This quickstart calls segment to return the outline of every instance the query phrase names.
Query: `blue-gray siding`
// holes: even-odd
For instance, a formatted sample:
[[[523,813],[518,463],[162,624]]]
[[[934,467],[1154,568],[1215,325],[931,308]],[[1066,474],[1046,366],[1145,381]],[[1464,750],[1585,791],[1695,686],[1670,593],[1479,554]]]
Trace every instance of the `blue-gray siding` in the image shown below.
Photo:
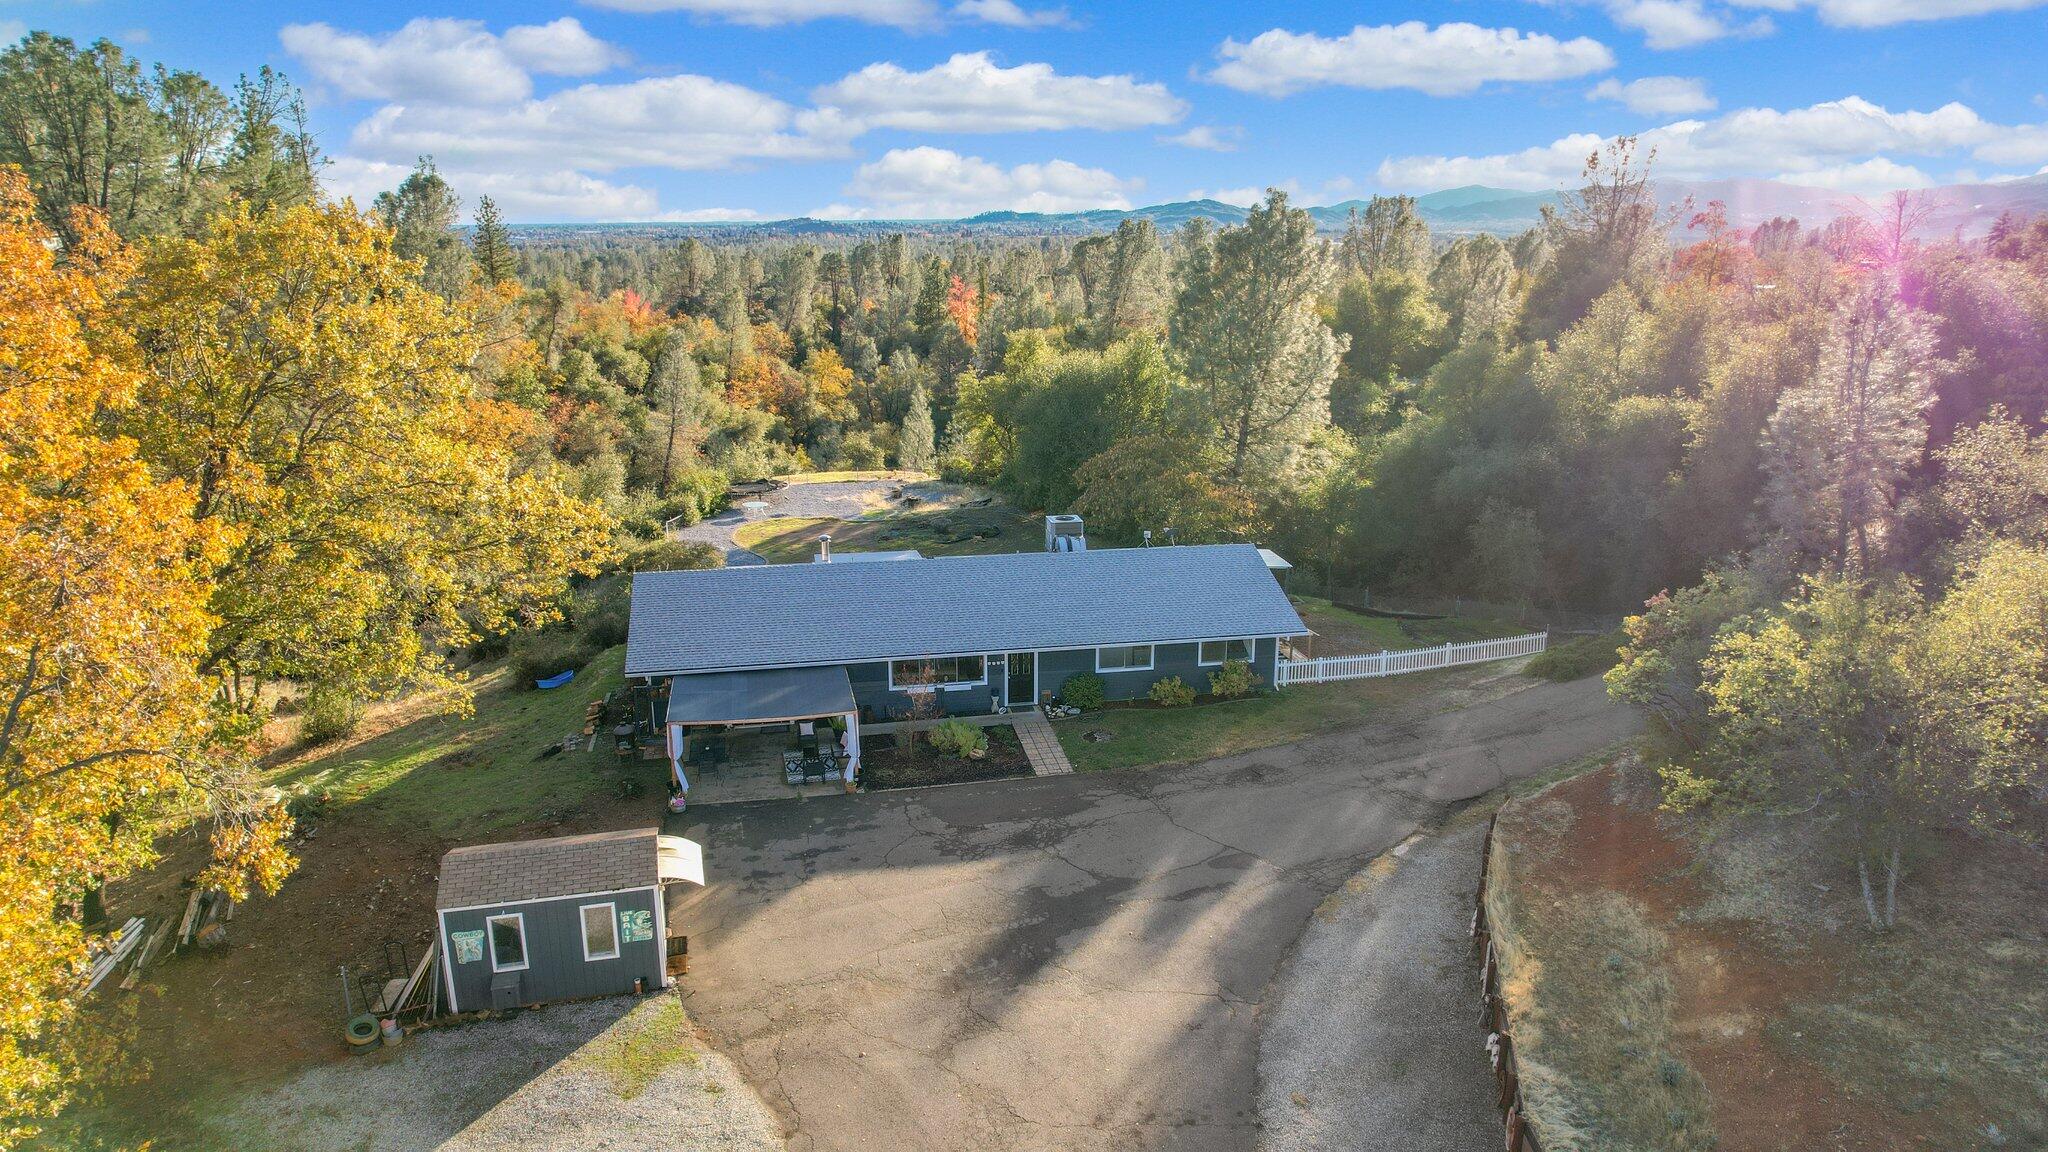
[[[643,978],[649,990],[661,987],[666,969],[657,888],[442,912],[443,952],[451,961],[448,970],[458,1011],[476,1011],[490,1006],[490,988],[494,976],[488,932],[481,960],[454,964],[450,933],[486,929],[486,918],[503,913],[520,913],[524,917],[528,967],[519,973],[522,1004],[633,992],[635,977]],[[585,961],[579,910],[584,904],[614,903],[614,928],[621,928],[618,914],[632,911],[648,913],[654,927],[652,940],[628,942],[620,930],[620,954],[616,959]]]
[[[1199,645],[1192,643],[1154,645],[1153,669],[1102,673],[1109,700],[1146,699],[1155,681],[1176,675],[1199,693],[1206,692],[1213,667],[1199,665]],[[889,687],[887,663],[873,662],[846,666],[855,701],[869,719],[900,719],[910,714],[916,697]],[[939,691],[945,714],[960,715],[988,714],[1004,700],[1008,653],[993,653],[988,657],[986,683]],[[1039,651],[1037,655],[1036,695],[1058,694],[1069,675],[1095,671],[1095,648]],[[1273,638],[1255,641],[1254,668],[1267,687],[1274,684],[1278,646]],[[1019,696],[1009,702],[1015,707],[1025,707],[1038,697]]]

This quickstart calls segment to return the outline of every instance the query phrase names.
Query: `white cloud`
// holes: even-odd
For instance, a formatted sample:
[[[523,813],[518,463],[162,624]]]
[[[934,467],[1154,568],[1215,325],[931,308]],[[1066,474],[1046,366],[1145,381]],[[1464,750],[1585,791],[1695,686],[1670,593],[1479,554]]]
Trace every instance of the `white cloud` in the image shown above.
[[[646,220],[658,214],[658,197],[651,189],[629,184],[616,184],[564,169],[519,174],[487,169],[452,168],[442,165],[439,172],[464,200],[465,219],[480,196],[490,196],[508,220],[527,222],[583,220]],[[338,156],[322,171],[322,182],[332,196],[353,198],[358,208],[367,208],[380,192],[394,189],[411,172],[411,164]]]
[[[623,60],[623,53],[589,35],[575,19],[566,17],[546,25],[513,27],[500,37],[489,32],[481,21],[418,17],[392,33],[376,36],[338,30],[324,23],[289,24],[279,31],[285,51],[304,62],[315,79],[349,97],[485,105],[521,99],[532,93],[531,73],[586,75],[605,70]]]
[[[2030,165],[2048,161],[2048,123],[2016,126],[1978,148],[1975,154],[1978,158],[1993,163],[2012,165]]]
[[[625,52],[589,34],[573,17],[562,17],[543,25],[513,26],[501,38],[507,53],[534,71],[559,76],[583,76],[601,73],[626,61]]]
[[[1776,29],[1769,17],[1759,17],[1740,25],[1733,24],[1721,14],[1708,10],[1701,0],[1609,0],[1607,7],[1611,18],[1619,25],[1641,31],[1649,48],[1661,50],[1687,48],[1733,35],[1756,36],[1769,34]]]
[[[25,24],[21,20],[8,19],[0,21],[0,44],[11,44],[20,40],[26,35],[28,30]]]
[[[1780,173],[1774,178],[1790,183],[1864,195],[1876,194],[1902,189],[1931,187],[1936,182],[1918,167],[1900,164],[1881,156],[1863,161],[1804,171]]]
[[[1193,149],[1220,152],[1231,152],[1236,151],[1245,134],[1243,127],[1229,126],[1223,127],[1199,125],[1175,135],[1158,137],[1161,142]]]
[[[1065,8],[1025,9],[1013,0],[962,0],[951,9],[954,15],[990,24],[1016,28],[1061,27],[1072,23]]]
[[[405,162],[418,155],[432,155],[445,166],[530,172],[570,168],[601,172],[636,166],[687,170],[720,169],[755,160],[821,159],[846,153],[846,136],[831,116],[798,112],[776,99],[739,85],[693,75],[678,75],[618,84],[588,84],[494,108],[464,108],[438,104],[386,104],[355,125],[350,150],[368,158]]]
[[[1085,168],[1064,160],[1020,164],[1007,169],[983,159],[929,146],[891,150],[878,160],[859,167],[844,191],[861,202],[854,205],[834,204],[817,214],[829,218],[894,218],[917,219],[957,218],[995,210],[1053,213],[1132,206],[1129,197],[1141,187],[1141,181],[1122,179],[1103,169]]]
[[[1587,98],[1618,101],[1635,113],[1650,115],[1679,114],[1710,110],[1716,107],[1716,102],[1700,79],[1672,76],[1645,77],[1624,83],[1610,77],[1587,92]]]
[[[1745,175],[1790,179],[1808,174],[1824,181],[1833,170],[1892,154],[1933,157],[1971,149],[1980,157],[2014,137],[2015,129],[1987,122],[1967,106],[1953,102],[1931,111],[1893,112],[1854,96],[1788,111],[1749,107],[1710,120],[1684,119],[1639,134],[1640,148],[1656,150],[1654,173],[1668,177],[1693,180]],[[1534,190],[1575,185],[1585,158],[1607,143],[1599,134],[1581,133],[1517,152],[1482,156],[1412,156],[1387,159],[1378,169],[1379,183],[1392,188],[1427,190],[1476,183]]]
[[[630,12],[658,12],[679,11],[740,24],[756,26],[775,26],[828,18],[845,18],[873,24],[906,28],[928,28],[939,24],[939,10],[934,0],[590,0],[598,6]]]
[[[1584,36],[1564,42],[1547,35],[1454,22],[1433,28],[1417,20],[1396,25],[1360,26],[1337,38],[1272,29],[1244,43],[1227,39],[1216,53],[1224,61],[1208,74],[1210,79],[1239,90],[1279,97],[1323,84],[1374,89],[1409,88],[1437,96],[1468,94],[1490,81],[1544,81],[1580,76],[1612,68],[1615,58],[1605,46]]]
[[[1187,105],[1158,83],[1140,83],[1129,75],[1061,76],[1044,63],[1030,63],[1007,69],[995,64],[987,52],[956,54],[943,63],[921,72],[910,72],[893,63],[876,63],[813,92],[816,103],[842,116],[849,128],[885,127],[928,132],[993,132],[1085,128],[1116,130],[1171,123],[1185,114]]]
[[[1730,0],[1738,5],[1785,11],[1809,8],[1825,23],[1837,26],[1866,28],[2024,10],[2039,6],[2048,0]]]

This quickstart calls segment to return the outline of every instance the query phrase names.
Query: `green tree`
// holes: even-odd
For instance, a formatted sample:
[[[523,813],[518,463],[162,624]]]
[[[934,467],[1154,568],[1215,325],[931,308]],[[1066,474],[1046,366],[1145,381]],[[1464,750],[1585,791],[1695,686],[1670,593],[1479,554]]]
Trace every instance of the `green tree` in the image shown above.
[[[909,471],[928,472],[933,469],[936,458],[935,435],[928,392],[921,381],[912,387],[908,409],[901,426],[898,448],[898,467]]]
[[[1445,315],[1432,300],[1427,286],[1412,271],[1356,275],[1341,285],[1329,309],[1328,326],[1348,342],[1330,398],[1332,423],[1354,434],[1382,431],[1396,421],[1414,382],[1426,373],[1443,351],[1447,325]]]
[[[1826,807],[1839,816],[1854,854],[1867,916],[1873,931],[1893,927],[1907,834],[1933,819],[1936,790],[1915,753],[1916,692],[1909,660],[1924,617],[1920,599],[1901,581],[1864,586],[1843,577],[1813,578],[1783,607],[1723,633],[1704,662],[1704,689],[1718,734],[1703,767],[1673,769],[1667,797],[1680,804],[1712,803],[1729,812]],[[1880,905],[1872,877],[1883,874],[1885,894]]]
[[[392,251],[401,258],[421,262],[420,281],[441,295],[450,299],[460,294],[467,281],[468,258],[455,229],[461,208],[460,199],[437,171],[431,157],[423,157],[396,190],[378,194],[373,208],[393,233]]]
[[[1354,208],[1349,215],[1346,232],[1339,245],[1338,260],[1345,272],[1371,277],[1387,274],[1418,277],[1426,274],[1431,264],[1431,230],[1417,212],[1415,199],[1408,196],[1373,196],[1362,214]]]
[[[517,272],[517,259],[495,203],[488,195],[479,198],[475,215],[474,230],[471,239],[471,254],[486,285],[494,285],[513,280]]]
[[[478,352],[477,333],[445,300],[419,286],[391,249],[390,232],[341,205],[255,213],[237,206],[218,215],[199,239],[161,239],[149,245],[122,320],[147,365],[140,403],[120,424],[155,470],[193,484],[195,518],[232,529],[237,544],[212,571],[214,628],[200,666],[239,709],[260,711],[263,684],[282,678],[362,699],[450,682],[443,653],[475,636],[552,618],[570,575],[593,573],[609,548],[609,524],[600,511],[565,496],[549,476],[527,467],[523,446],[538,433],[532,413],[478,397],[470,367]]]
[[[1766,461],[1769,480],[1767,507],[1772,524],[1797,548],[1843,573],[1869,573],[1897,521],[1902,483],[1925,449],[1927,429],[1924,413],[1932,398],[1934,352],[1923,321],[1882,287],[1869,287],[1838,314],[1813,377],[1783,394],[1769,424]]]
[[[69,39],[36,30],[0,54],[0,162],[18,166],[29,176],[43,224],[67,246],[78,239],[74,208],[90,208],[102,213],[122,236],[130,238],[153,231],[162,224],[172,170],[172,148],[156,102],[158,93],[138,63],[105,38],[82,49]]]
[[[1560,198],[1559,206],[1545,206],[1543,230],[1551,257],[1530,291],[1524,326],[1532,338],[1548,339],[1576,323],[1596,299],[1623,283],[1641,292],[1651,285],[1666,250],[1664,232],[1675,220],[1674,215],[1660,210],[1650,178],[1654,149],[1638,160],[1636,138],[1623,136],[1587,158],[1581,188]]]
[[[1091,330],[1099,342],[1106,345],[1131,331],[1156,328],[1162,321],[1169,288],[1167,261],[1152,221],[1135,217],[1122,220],[1114,232],[1076,242],[1070,263],[1080,285]]]
[[[1345,347],[1316,314],[1316,303],[1330,280],[1331,264],[1308,213],[1290,207],[1285,193],[1273,189],[1265,203],[1252,209],[1244,224],[1212,235],[1196,224],[1184,230],[1179,268],[1180,286],[1169,320],[1170,349],[1186,378],[1204,432],[1223,452],[1225,479],[1234,485],[1282,472],[1291,454],[1329,420],[1329,390]]]

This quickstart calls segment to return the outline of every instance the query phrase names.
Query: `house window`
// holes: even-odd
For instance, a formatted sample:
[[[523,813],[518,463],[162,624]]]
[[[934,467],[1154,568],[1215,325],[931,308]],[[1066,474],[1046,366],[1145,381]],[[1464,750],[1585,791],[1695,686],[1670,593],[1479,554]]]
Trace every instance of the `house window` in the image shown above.
[[[935,689],[957,689],[986,683],[986,662],[983,656],[954,657],[909,659],[892,661],[889,666],[889,687],[897,691],[921,691]]]
[[[1096,672],[1116,672],[1150,670],[1153,666],[1153,646],[1148,644],[1096,648]]]
[[[513,913],[488,917],[487,922],[492,953],[493,972],[522,970],[528,967],[527,953],[522,914]]]
[[[1232,660],[1250,663],[1254,656],[1254,641],[1250,639],[1228,639],[1222,640],[1202,641],[1199,647],[1198,661],[1201,666],[1219,666]]]
[[[615,903],[581,905],[580,912],[585,962],[618,958],[620,953]]]

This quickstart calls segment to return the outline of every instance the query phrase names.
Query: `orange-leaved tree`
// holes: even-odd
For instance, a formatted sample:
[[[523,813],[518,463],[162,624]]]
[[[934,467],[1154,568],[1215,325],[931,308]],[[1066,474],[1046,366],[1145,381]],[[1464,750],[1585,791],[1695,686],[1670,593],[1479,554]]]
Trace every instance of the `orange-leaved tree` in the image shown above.
[[[209,879],[243,891],[251,879],[273,889],[288,867],[279,848],[283,816],[258,804],[234,760],[220,758],[211,738],[211,687],[196,667],[213,626],[206,574],[233,540],[226,527],[195,521],[191,487],[153,475],[130,440],[104,432],[104,419],[134,405],[138,382],[129,350],[103,324],[111,297],[129,275],[133,261],[102,219],[81,211],[63,251],[38,221],[28,183],[15,168],[0,169],[0,572],[0,814],[0,989],[0,1148],[14,1144],[63,1102],[74,1077],[61,1041],[75,1009],[88,941],[71,909],[92,889],[149,861],[156,833],[206,807],[220,815],[215,842],[229,856]]]

